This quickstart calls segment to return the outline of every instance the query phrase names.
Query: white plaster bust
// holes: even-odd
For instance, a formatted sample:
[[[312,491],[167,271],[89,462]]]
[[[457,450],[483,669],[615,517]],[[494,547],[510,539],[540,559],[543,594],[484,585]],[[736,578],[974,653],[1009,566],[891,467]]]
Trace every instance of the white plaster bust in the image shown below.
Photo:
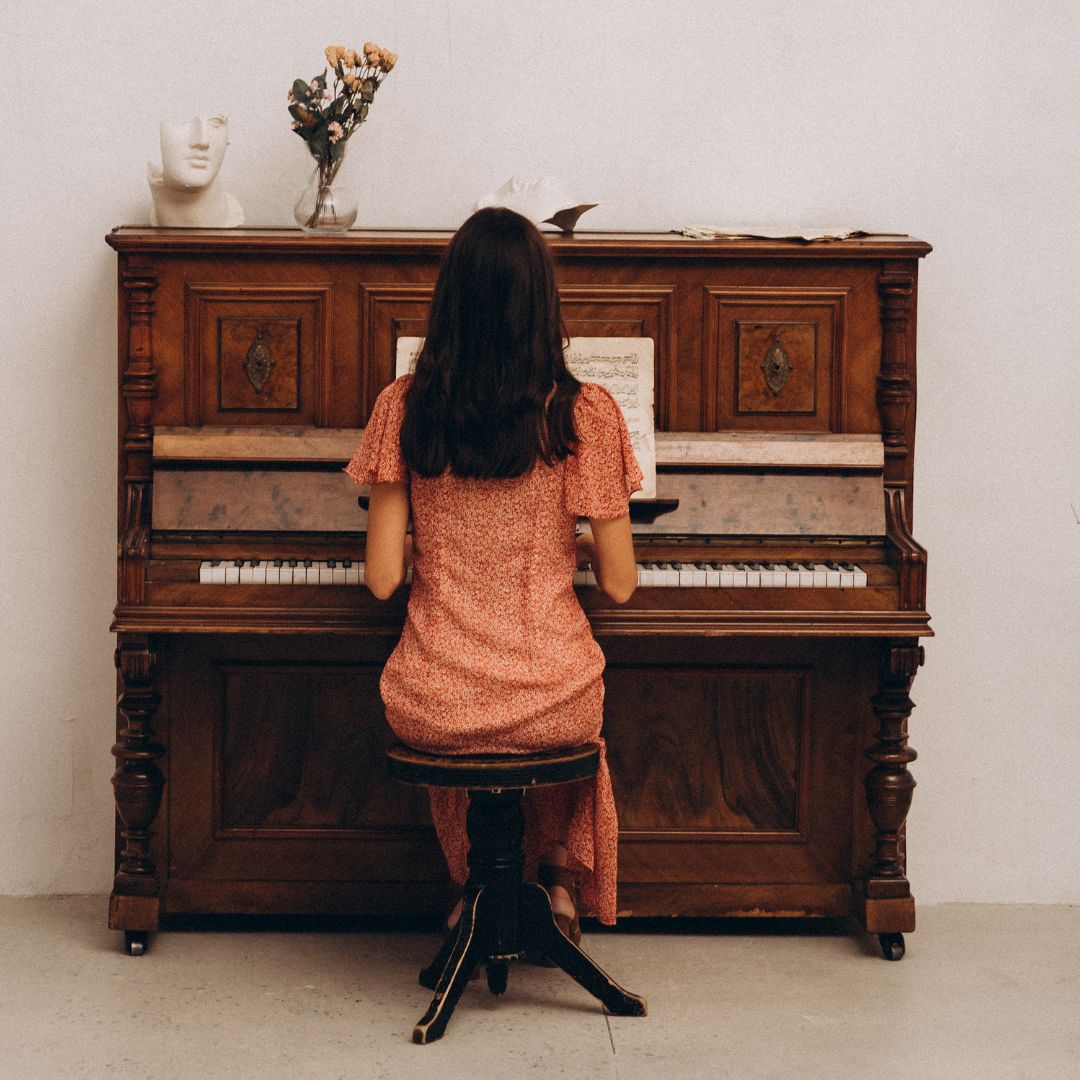
[[[152,199],[151,224],[155,226],[234,227],[243,224],[243,211],[238,201],[223,188],[218,175],[228,142],[227,117],[222,113],[196,115],[189,121],[160,123],[161,166],[148,162],[148,180]]]

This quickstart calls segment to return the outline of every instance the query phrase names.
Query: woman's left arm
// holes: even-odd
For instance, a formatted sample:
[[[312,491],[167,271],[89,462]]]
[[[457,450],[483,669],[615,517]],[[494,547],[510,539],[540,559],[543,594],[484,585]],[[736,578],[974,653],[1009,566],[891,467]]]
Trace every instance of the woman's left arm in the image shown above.
[[[407,484],[403,481],[372,483],[370,490],[365,561],[365,582],[377,599],[386,600],[398,589],[405,579],[408,560],[411,552],[407,543],[407,533],[409,517],[409,500]]]

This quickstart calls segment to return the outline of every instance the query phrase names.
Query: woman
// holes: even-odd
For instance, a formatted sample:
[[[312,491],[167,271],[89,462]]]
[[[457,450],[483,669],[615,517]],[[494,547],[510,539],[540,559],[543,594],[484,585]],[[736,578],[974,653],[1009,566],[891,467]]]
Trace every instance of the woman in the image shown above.
[[[359,484],[370,484],[365,579],[375,597],[386,599],[402,584],[411,558],[412,586],[403,635],[383,670],[380,687],[388,722],[400,740],[419,749],[444,753],[525,753],[601,739],[604,658],[572,588],[577,562],[591,562],[600,589],[623,604],[637,587],[627,499],[642,481],[620,409],[606,389],[576,380],[564,365],[564,338],[553,261],[539,232],[526,218],[503,208],[486,208],[467,220],[450,242],[434,291],[425,342],[412,375],[402,376],[380,393],[359,447],[345,471]],[[538,866],[558,924],[578,941],[576,878],[582,900],[607,925],[615,922],[617,821],[604,755],[595,779],[526,791],[526,866]],[[462,789],[430,790],[432,816],[453,879],[462,885],[467,878],[466,793]],[[577,518],[588,517],[592,532],[574,538]],[[447,921],[451,929],[460,913],[460,901]]]

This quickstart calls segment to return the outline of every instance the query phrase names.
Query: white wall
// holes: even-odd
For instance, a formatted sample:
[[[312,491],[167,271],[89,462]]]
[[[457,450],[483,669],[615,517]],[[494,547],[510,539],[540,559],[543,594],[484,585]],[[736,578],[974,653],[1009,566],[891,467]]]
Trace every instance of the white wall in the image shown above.
[[[148,221],[145,162],[157,156],[157,121],[219,106],[230,115],[231,146],[222,173],[253,224],[292,225],[291,204],[309,169],[301,141],[290,131],[285,98],[292,78],[321,72],[323,46],[377,40],[402,56],[350,151],[363,177],[360,225],[456,226],[473,201],[513,173],[561,175],[584,200],[602,204],[582,222],[594,228],[667,228],[691,222],[845,223],[914,234],[935,244],[921,276],[917,536],[930,550],[929,603],[938,637],[929,642],[911,726],[918,786],[909,822],[910,874],[918,900],[1080,901],[1080,849],[1077,845],[1080,669],[1080,531],[1069,502],[1080,508],[1080,366],[1075,355],[1079,269],[1077,7],[1072,0],[1038,3],[847,2],[532,2],[381,0],[313,3],[39,2],[4,5],[0,26],[4,62],[2,247],[3,605],[0,735],[0,893],[107,891],[111,878],[113,677],[108,626],[114,594],[115,257],[102,238],[113,225]]]

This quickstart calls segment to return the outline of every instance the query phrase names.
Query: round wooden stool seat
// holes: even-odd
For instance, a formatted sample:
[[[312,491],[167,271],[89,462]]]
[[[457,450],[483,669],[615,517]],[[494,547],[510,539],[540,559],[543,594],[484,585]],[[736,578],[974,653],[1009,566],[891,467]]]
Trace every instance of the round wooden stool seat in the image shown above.
[[[522,754],[446,755],[424,752],[399,742],[391,745],[387,751],[388,768],[391,776],[404,783],[432,787],[461,787],[477,790],[491,790],[548,786],[584,779],[597,774],[601,747],[596,743]]]

